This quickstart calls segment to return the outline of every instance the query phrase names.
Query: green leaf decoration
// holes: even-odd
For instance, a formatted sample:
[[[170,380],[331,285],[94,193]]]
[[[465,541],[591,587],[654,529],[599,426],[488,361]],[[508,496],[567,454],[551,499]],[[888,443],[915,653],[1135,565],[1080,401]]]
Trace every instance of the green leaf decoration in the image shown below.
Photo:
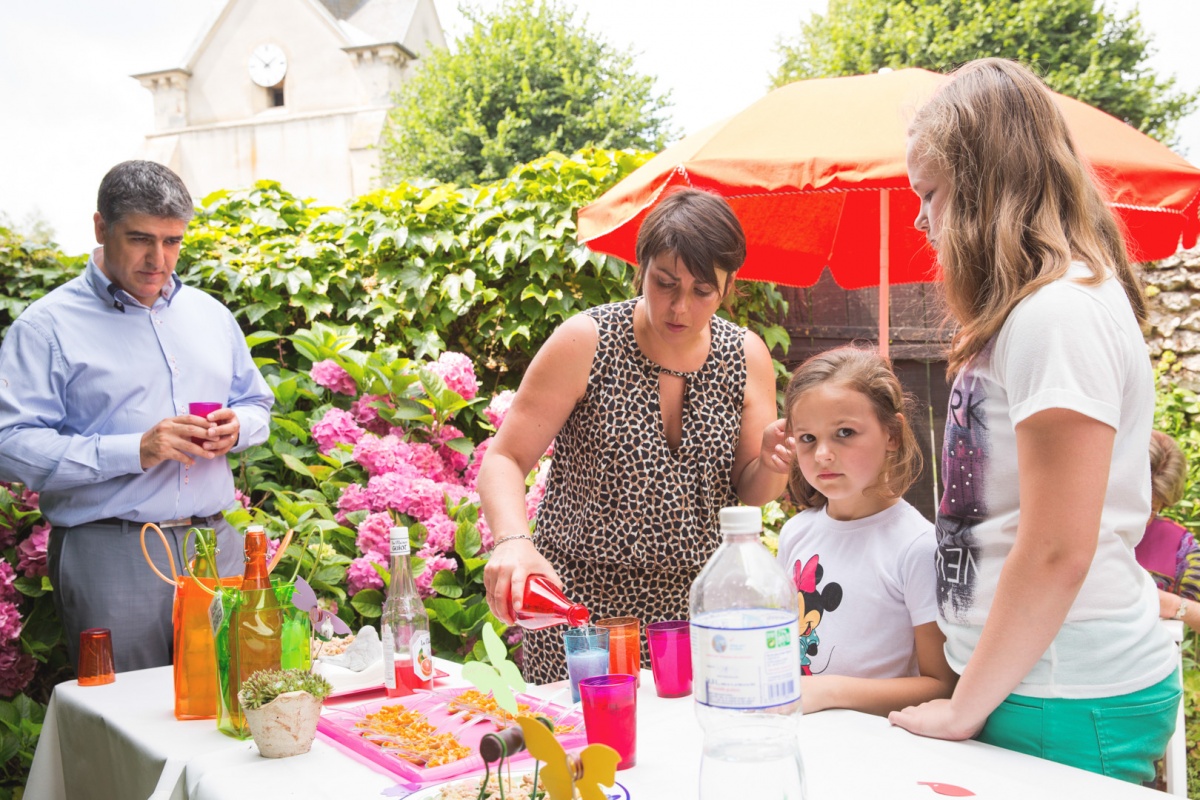
[[[479,661],[469,662],[463,666],[462,676],[482,692],[491,692],[498,706],[511,714],[516,714],[518,709],[514,691],[523,692],[527,689],[527,685],[515,664],[508,660],[506,647],[491,625],[484,625],[482,632],[482,639],[490,664]]]

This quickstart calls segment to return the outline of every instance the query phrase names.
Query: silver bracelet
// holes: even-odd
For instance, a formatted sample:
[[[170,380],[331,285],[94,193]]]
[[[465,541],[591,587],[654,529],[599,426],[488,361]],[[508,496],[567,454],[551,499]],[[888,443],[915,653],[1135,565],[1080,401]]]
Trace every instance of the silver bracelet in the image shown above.
[[[513,540],[518,540],[522,539],[526,540],[533,541],[533,537],[527,534],[518,534],[501,538],[494,542],[493,549],[506,542]]]

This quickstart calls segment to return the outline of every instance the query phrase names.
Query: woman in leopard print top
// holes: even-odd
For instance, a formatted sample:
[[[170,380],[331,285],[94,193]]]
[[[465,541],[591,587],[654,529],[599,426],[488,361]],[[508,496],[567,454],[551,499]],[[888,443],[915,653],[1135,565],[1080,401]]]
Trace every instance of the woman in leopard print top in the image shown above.
[[[497,543],[485,571],[488,602],[494,614],[509,624],[528,574],[542,573],[560,580],[568,596],[588,607],[594,618],[631,615],[645,623],[688,616],[688,592],[694,579],[720,542],[716,512],[739,501],[758,506],[781,495],[792,455],[775,403],[775,385],[770,353],[759,336],[716,316],[745,257],[743,229],[725,200],[700,190],[682,190],[665,197],[643,222],[637,245],[639,298],[595,308],[567,320],[545,343],[527,370],[509,414],[485,456],[478,484],[484,511]],[[541,684],[567,677],[560,630],[552,629],[524,634],[525,679]],[[537,513],[537,533],[531,541],[525,506],[525,478],[553,440],[555,447],[546,494]]]

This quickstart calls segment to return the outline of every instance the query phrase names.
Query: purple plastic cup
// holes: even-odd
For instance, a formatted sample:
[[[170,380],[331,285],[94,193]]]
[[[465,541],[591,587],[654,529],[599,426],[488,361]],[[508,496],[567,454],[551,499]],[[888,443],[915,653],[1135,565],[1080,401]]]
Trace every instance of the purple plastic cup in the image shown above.
[[[685,620],[669,620],[646,625],[652,671],[658,696],[665,698],[681,697],[692,694],[692,671],[689,622]]]
[[[623,674],[613,674],[586,678],[579,682],[586,733],[589,744],[605,744],[616,750],[621,759],[617,766],[619,771],[636,765],[636,701],[637,689],[635,676]]]
[[[190,402],[188,409],[189,414],[205,418],[211,413],[223,407],[223,404],[219,402]],[[191,442],[202,447],[204,443],[210,440],[191,437]]]

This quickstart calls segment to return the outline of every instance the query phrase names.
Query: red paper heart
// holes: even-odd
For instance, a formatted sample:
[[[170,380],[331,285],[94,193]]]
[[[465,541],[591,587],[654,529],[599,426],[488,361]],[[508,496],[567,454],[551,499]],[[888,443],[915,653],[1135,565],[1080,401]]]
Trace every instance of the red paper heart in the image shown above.
[[[959,786],[951,784],[936,782],[927,782],[921,781],[917,784],[929,786],[935,793],[942,795],[956,797],[966,797],[975,796],[974,792]]]

